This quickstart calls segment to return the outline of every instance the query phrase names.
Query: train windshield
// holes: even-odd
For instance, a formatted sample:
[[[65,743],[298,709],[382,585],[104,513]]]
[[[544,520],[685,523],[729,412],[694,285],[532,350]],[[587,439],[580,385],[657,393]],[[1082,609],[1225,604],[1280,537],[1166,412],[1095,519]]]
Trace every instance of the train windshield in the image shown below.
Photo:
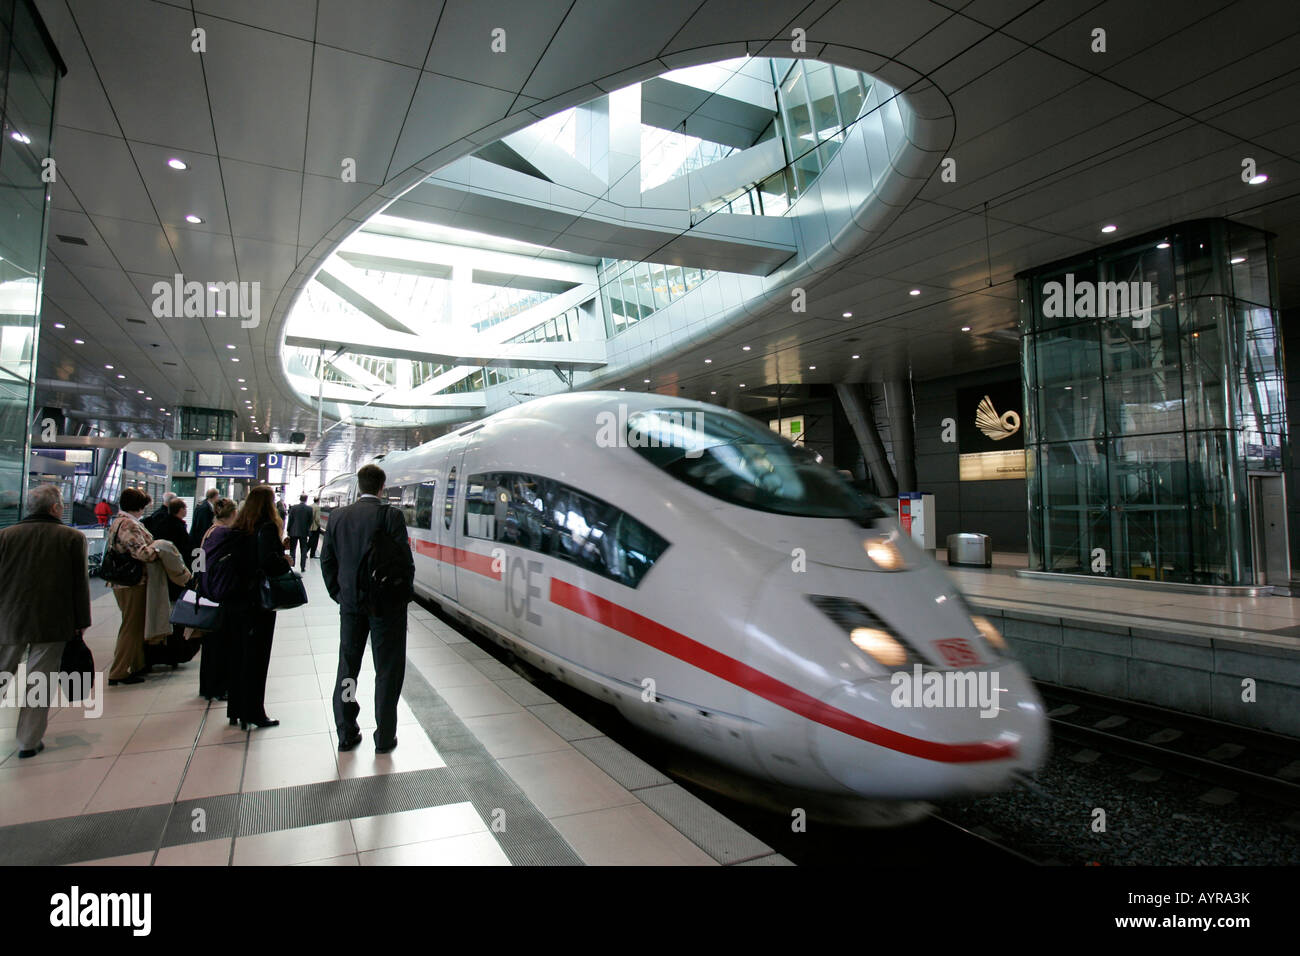
[[[820,456],[741,416],[711,410],[684,408],[637,412],[628,417],[627,441],[640,455],[675,478],[710,495],[741,506],[769,512],[803,517],[873,519],[885,513],[870,495],[853,487],[841,474],[823,462]]]

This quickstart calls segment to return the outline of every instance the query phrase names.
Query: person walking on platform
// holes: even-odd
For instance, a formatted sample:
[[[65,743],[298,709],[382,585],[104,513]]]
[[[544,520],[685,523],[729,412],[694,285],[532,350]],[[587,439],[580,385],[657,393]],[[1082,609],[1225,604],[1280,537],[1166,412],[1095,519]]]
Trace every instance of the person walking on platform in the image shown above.
[[[159,507],[141,522],[148,528],[150,523],[160,521],[167,517],[169,504],[178,497],[175,493],[169,491],[164,493],[163,500]]]
[[[314,497],[312,505],[312,521],[310,530],[308,543],[309,551],[308,557],[315,560],[317,556],[317,548],[320,535],[320,514],[319,497]]]
[[[289,552],[291,565],[296,561],[300,561],[299,571],[305,571],[307,556],[307,540],[310,534],[313,521],[313,511],[307,503],[307,494],[300,495],[299,503],[289,508],[286,524],[286,529],[290,544]]]
[[[276,509],[274,494],[270,486],[260,485],[251,489],[238,511],[232,530],[242,536],[244,578],[239,597],[226,603],[230,632],[231,667],[227,714],[231,724],[238,723],[242,729],[279,726],[279,721],[267,716],[265,710],[265,687],[276,621],[276,612],[262,608],[260,597],[260,573],[270,577],[278,577],[292,571],[292,565],[286,560],[283,527]]]
[[[369,635],[375,669],[375,753],[385,754],[396,748],[397,707],[404,679],[406,654],[407,606],[413,596],[414,565],[403,515],[378,498],[387,476],[377,465],[365,465],[357,472],[359,499],[353,504],[331,512],[324,535],[320,566],[329,595],[340,605],[340,647],[337,677],[333,693],[333,709],[341,753],[354,749],[363,739],[357,720],[360,709],[354,690]]]
[[[200,547],[204,537],[214,521],[214,506],[219,494],[216,488],[207,490],[203,501],[197,506],[191,523],[190,540],[190,546],[186,556],[192,561],[194,549]]]
[[[110,685],[143,683],[146,664],[144,648],[148,586],[148,575],[144,573],[138,583],[131,585],[116,583],[109,584],[122,616],[108,678]],[[140,521],[151,499],[145,492],[134,488],[123,489],[119,499],[119,512],[107,532],[106,549],[126,555],[137,561],[148,563],[159,559],[153,546],[153,537]]]
[[[42,740],[47,725],[50,688],[57,685],[64,645],[91,625],[91,616],[86,537],[80,532],[62,524],[63,503],[59,487],[50,483],[33,488],[27,495],[27,517],[0,532],[0,673],[15,674],[25,651],[29,686],[33,675],[45,674],[46,685],[44,705],[31,706],[24,687],[15,686],[14,693],[22,705],[17,719],[18,758],[31,758],[44,748]]]
[[[101,527],[107,527],[112,514],[112,508],[105,499],[101,499],[94,509],[94,513]]]

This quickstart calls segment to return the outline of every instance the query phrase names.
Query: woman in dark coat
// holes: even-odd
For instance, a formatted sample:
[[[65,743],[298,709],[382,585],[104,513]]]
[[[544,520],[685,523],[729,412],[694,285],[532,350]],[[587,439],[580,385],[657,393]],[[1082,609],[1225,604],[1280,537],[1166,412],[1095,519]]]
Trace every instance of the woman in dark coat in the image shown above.
[[[274,493],[270,486],[260,485],[251,489],[241,506],[232,529],[243,536],[246,558],[240,564],[250,572],[240,597],[225,604],[232,629],[230,639],[231,672],[227,714],[232,724],[238,722],[242,729],[278,726],[279,721],[266,716],[264,701],[266,681],[277,614],[262,608],[260,601],[261,576],[278,577],[293,569],[285,555],[287,546],[282,522],[275,506]]]
[[[203,636],[200,666],[200,696],[210,700],[226,701],[228,697],[230,676],[230,654],[231,626],[229,617],[233,612],[226,610],[227,618],[217,630],[208,632]],[[205,554],[205,565],[210,568],[214,567],[217,555],[225,539],[231,534],[236,512],[236,505],[229,498],[217,498],[209,504],[214,521],[204,533],[200,542]],[[207,587],[208,582],[204,580],[203,587]]]

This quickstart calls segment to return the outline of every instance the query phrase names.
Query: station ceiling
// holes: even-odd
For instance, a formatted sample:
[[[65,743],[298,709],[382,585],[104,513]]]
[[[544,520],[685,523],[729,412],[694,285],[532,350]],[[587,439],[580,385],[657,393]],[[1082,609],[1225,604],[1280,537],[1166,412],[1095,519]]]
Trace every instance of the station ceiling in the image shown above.
[[[654,387],[749,408],[765,402],[735,388],[867,380],[908,368],[920,379],[1017,361],[1015,272],[1174,222],[1221,215],[1275,232],[1283,307],[1300,304],[1300,27],[1293,0],[1108,0],[490,0],[36,0],[69,72],[60,86],[37,400],[139,435],[162,434],[177,403],[239,410],[252,398],[239,439],[303,432],[315,443],[318,419],[285,382],[277,353],[285,312],[304,282],[345,236],[403,191],[452,161],[552,113],[675,67],[744,55],[789,56],[792,30],[805,31],[808,56],[834,63],[847,47],[894,60],[926,76],[946,94],[956,115],[956,182],[934,176],[872,247],[808,285],[808,313],[764,312],[709,345],[673,354],[628,377],[627,388]],[[155,317],[153,285],[178,274],[197,282],[259,282],[261,321]],[[331,449],[355,460],[427,436],[382,434],[328,422],[317,454]],[[1259,187],[1241,181],[1245,157],[1270,177]],[[194,29],[203,29],[206,53],[192,52]],[[490,49],[497,29],[505,30],[505,52]],[[1093,52],[1096,29],[1105,30],[1106,52]],[[347,160],[355,160],[356,182],[340,176]]]

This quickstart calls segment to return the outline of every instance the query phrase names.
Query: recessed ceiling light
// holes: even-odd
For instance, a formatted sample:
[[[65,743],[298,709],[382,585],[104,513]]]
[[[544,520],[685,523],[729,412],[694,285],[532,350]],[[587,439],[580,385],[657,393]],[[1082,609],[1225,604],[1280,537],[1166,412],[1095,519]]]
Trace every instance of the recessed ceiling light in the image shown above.
[[[123,374],[118,372],[117,377],[119,379],[124,379],[127,377]]]
[[[114,366],[111,364],[105,364],[105,369],[110,370],[114,369]]]
[[[1236,265],[1244,263],[1247,257],[1241,256],[1230,258],[1230,264]]]
[[[920,289],[913,289],[909,291],[909,296],[918,296],[922,293]]]
[[[65,329],[66,325],[62,323],[54,323],[54,329]]]
[[[742,388],[746,387],[744,383],[740,383],[738,387]]]
[[[860,358],[860,354],[854,354],[850,357],[855,360]]]
[[[968,326],[963,326],[962,328],[961,326],[961,331],[966,332],[970,332],[972,327]]]
[[[713,359],[705,359],[704,362],[706,364],[712,364]]]
[[[216,310],[216,315],[219,317],[224,317],[227,313],[223,310]]]
[[[238,377],[237,382],[242,383],[246,382],[246,378],[239,378]]]
[[[188,164],[178,158],[171,158],[167,160],[167,165],[176,170],[184,170],[188,168]]]
[[[228,349],[233,350],[237,348],[237,346],[233,344],[227,344],[226,347]]]
[[[30,137],[15,129],[11,134],[11,138],[20,143],[25,144],[30,144]]]
[[[237,357],[232,357],[230,361],[237,363],[241,360]]]
[[[77,345],[85,344],[84,340],[77,338],[79,339],[74,339],[74,344],[79,344]]]
[[[202,218],[194,214],[187,214],[185,218],[188,223],[195,224],[199,224],[203,222]]]
[[[165,413],[167,417],[171,417],[171,413],[169,412],[167,412]]]
[[[1166,241],[1157,244],[1156,249],[1166,249],[1170,248],[1170,243]]]
[[[1072,386],[1065,386],[1064,389],[1067,390],[1072,390]]]
[[[711,395],[715,395],[718,393],[715,391],[711,391],[710,393]]]
[[[815,370],[817,366],[813,365],[809,365],[809,370]]]
[[[747,345],[742,347],[743,352],[744,351],[750,351],[751,347]]]
[[[853,316],[853,312],[847,311],[842,313],[842,318],[850,318]]]
[[[1255,185],[1262,184],[1268,180],[1268,175],[1260,173],[1250,179],[1248,184]]]
[[[137,394],[143,395],[144,393],[145,392],[141,389],[137,389]]]
[[[1101,232],[1108,234],[1117,231],[1117,226],[1113,224],[1108,224],[1100,228]]]
[[[620,386],[619,391],[625,391],[626,389],[626,387],[621,387]]]
[[[651,380],[647,378],[648,379],[643,379],[643,383],[648,384],[649,384]]]
[[[151,396],[146,396],[145,401],[149,402],[153,401]]]
[[[249,387],[245,386],[241,386],[240,390],[243,391],[247,391]]]

